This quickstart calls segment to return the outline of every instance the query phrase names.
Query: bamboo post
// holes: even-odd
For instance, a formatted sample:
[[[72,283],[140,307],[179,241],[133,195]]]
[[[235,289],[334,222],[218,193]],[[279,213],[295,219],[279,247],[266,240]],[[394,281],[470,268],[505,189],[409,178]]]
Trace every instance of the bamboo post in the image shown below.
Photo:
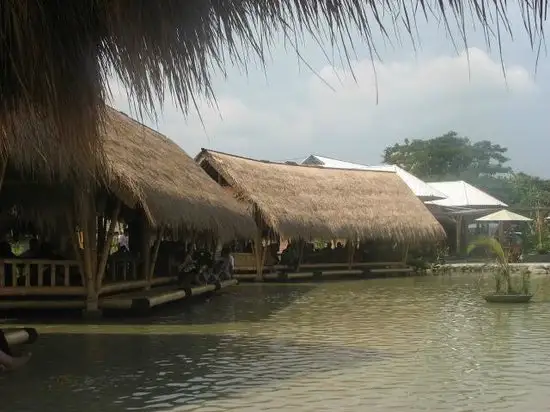
[[[403,263],[406,264],[408,259],[409,247],[409,246],[408,242],[405,246],[403,257]]]
[[[7,163],[8,163],[7,159],[2,159],[1,163],[2,163],[0,171],[0,191],[3,186],[4,181],[7,167]]]
[[[150,227],[148,220],[144,213],[143,213],[141,217],[142,230],[141,231],[141,254],[143,266],[141,276],[145,280],[149,279],[150,263],[151,254],[150,247],[150,242],[151,238]]]
[[[457,256],[461,255],[461,246],[462,226],[462,216],[458,215],[456,219],[456,250]]]
[[[301,238],[299,240],[298,262],[297,267],[297,272],[301,271],[300,270],[300,268],[303,262],[303,257],[305,245],[305,241]]]
[[[121,201],[117,199],[117,203],[112,213],[106,238],[105,238],[102,246],[101,257],[97,270],[97,290],[100,291],[102,286],[106,267],[116,227],[121,208]],[[104,230],[106,225],[103,225]]]
[[[155,241],[154,247],[152,253],[151,259],[150,270],[148,280],[149,285],[150,285],[154,276],[154,272],[158,255],[159,250],[162,239],[163,232],[163,228],[159,228],[157,232],[157,235]]]
[[[263,223],[258,209],[255,205],[254,216],[256,224],[256,232],[254,242],[254,251],[256,263],[256,281],[263,281],[263,271],[264,255],[262,238],[263,230]]]
[[[262,231],[260,227],[257,227],[255,238],[253,244],[253,249],[255,257],[256,265],[256,281],[263,281],[263,265],[262,258],[263,254],[262,235]]]
[[[79,268],[82,278],[82,283],[85,287],[86,283],[85,270],[83,262],[83,258],[82,253],[80,247],[80,243],[79,236],[76,232],[76,227],[72,213],[68,213],[66,217],[66,221],[67,225],[70,235],[70,242],[73,247],[73,251],[76,259],[78,263]]]
[[[354,242],[350,239],[348,241],[348,270],[351,270],[353,265],[354,258],[355,246]]]
[[[85,282],[86,292],[86,314],[96,313],[99,311],[98,292],[96,286],[97,266],[96,243],[97,227],[95,227],[96,218],[95,213],[94,199],[88,191],[83,191],[80,195],[79,210],[80,222],[80,226],[82,230],[84,243],[83,246],[83,262],[86,284]]]

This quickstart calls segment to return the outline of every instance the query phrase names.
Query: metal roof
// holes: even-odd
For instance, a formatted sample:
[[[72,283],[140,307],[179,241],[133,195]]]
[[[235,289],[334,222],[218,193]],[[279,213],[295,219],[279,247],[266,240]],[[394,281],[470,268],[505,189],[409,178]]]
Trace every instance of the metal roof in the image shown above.
[[[316,155],[311,155],[303,160],[301,164],[306,164],[317,165],[329,168],[352,169],[379,171],[394,172],[402,179],[418,198],[424,201],[439,199],[445,199],[446,195],[437,189],[401,168],[394,165],[386,165],[370,166],[353,163]]]

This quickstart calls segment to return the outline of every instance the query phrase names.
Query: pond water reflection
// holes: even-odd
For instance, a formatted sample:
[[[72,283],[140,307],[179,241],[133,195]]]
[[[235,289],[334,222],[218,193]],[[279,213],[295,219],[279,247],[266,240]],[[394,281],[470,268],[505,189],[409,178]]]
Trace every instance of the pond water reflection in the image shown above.
[[[33,349],[34,355],[30,365],[17,373],[0,376],[0,399],[5,411],[113,411],[136,410],[256,411],[271,410],[300,411],[482,411],[547,411],[550,400],[547,390],[550,384],[550,302],[543,286],[532,305],[491,305],[484,303],[472,277],[425,277],[414,278],[285,285],[242,285],[201,304],[171,306],[146,319],[110,319],[98,325],[45,323],[38,328],[44,333]],[[547,279],[533,279],[544,286]]]

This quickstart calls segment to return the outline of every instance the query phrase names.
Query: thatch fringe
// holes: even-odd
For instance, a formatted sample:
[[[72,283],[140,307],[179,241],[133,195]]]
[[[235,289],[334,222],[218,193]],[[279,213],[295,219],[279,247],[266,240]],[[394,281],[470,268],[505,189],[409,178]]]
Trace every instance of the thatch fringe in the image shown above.
[[[183,110],[194,105],[199,95],[212,96],[211,75],[213,69],[224,69],[228,60],[243,66],[251,53],[263,60],[265,48],[271,44],[276,32],[282,32],[293,48],[301,33],[310,31],[319,41],[323,36],[340,49],[344,60],[349,58],[345,47],[350,37],[350,29],[357,29],[366,41],[371,53],[376,55],[371,33],[376,29],[388,38],[396,32],[395,28],[403,28],[415,38],[415,18],[433,16],[447,26],[456,25],[465,40],[465,16],[470,15],[479,22],[488,38],[500,39],[500,31],[509,30],[507,2],[493,0],[441,1],[420,0],[415,3],[407,0],[383,1],[349,0],[328,1],[302,0],[161,0],[98,0],[78,1],[2,0],[0,6],[0,155],[3,159],[14,152],[12,143],[23,141],[28,150],[40,152],[62,178],[82,171],[82,165],[88,165],[88,171],[95,171],[94,163],[99,157],[90,155],[100,150],[98,122],[102,117],[103,102],[109,94],[108,79],[117,77],[127,89],[132,101],[139,111],[153,113],[155,99],[163,100],[169,90]],[[533,44],[541,37],[548,2],[519,0],[522,17]],[[20,121],[37,116],[41,120],[30,124],[46,124],[48,131],[47,138],[55,142],[58,154],[44,153],[41,147],[29,148],[34,142],[18,131]]]
[[[126,203],[134,201],[144,209],[152,225],[166,224],[174,227],[184,226],[187,231],[212,232],[223,238],[239,236],[251,237],[255,230],[255,225],[245,208],[208,177],[206,173],[176,144],[166,137],[118,111],[108,108],[103,136],[103,145],[107,158],[104,180],[108,182],[108,186]]]
[[[203,168],[212,168],[233,188],[235,196],[248,202],[250,211],[256,205],[267,225],[284,237],[319,238],[331,239],[344,238],[380,239],[405,242],[410,244],[442,239],[446,236],[442,227],[424,205],[394,172],[334,169],[312,166],[281,164],[255,160],[203,149],[196,159]]]

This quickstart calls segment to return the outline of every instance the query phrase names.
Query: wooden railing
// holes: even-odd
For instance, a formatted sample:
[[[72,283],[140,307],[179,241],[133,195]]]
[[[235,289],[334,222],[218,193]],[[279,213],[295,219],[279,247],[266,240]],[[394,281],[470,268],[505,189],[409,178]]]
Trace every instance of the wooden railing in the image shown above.
[[[4,259],[0,261],[0,296],[39,295],[85,295],[84,281],[79,269],[78,261],[60,260],[34,259]]]
[[[122,258],[109,258],[107,261],[106,274],[105,272],[104,284],[144,280],[140,260],[129,257]]]

